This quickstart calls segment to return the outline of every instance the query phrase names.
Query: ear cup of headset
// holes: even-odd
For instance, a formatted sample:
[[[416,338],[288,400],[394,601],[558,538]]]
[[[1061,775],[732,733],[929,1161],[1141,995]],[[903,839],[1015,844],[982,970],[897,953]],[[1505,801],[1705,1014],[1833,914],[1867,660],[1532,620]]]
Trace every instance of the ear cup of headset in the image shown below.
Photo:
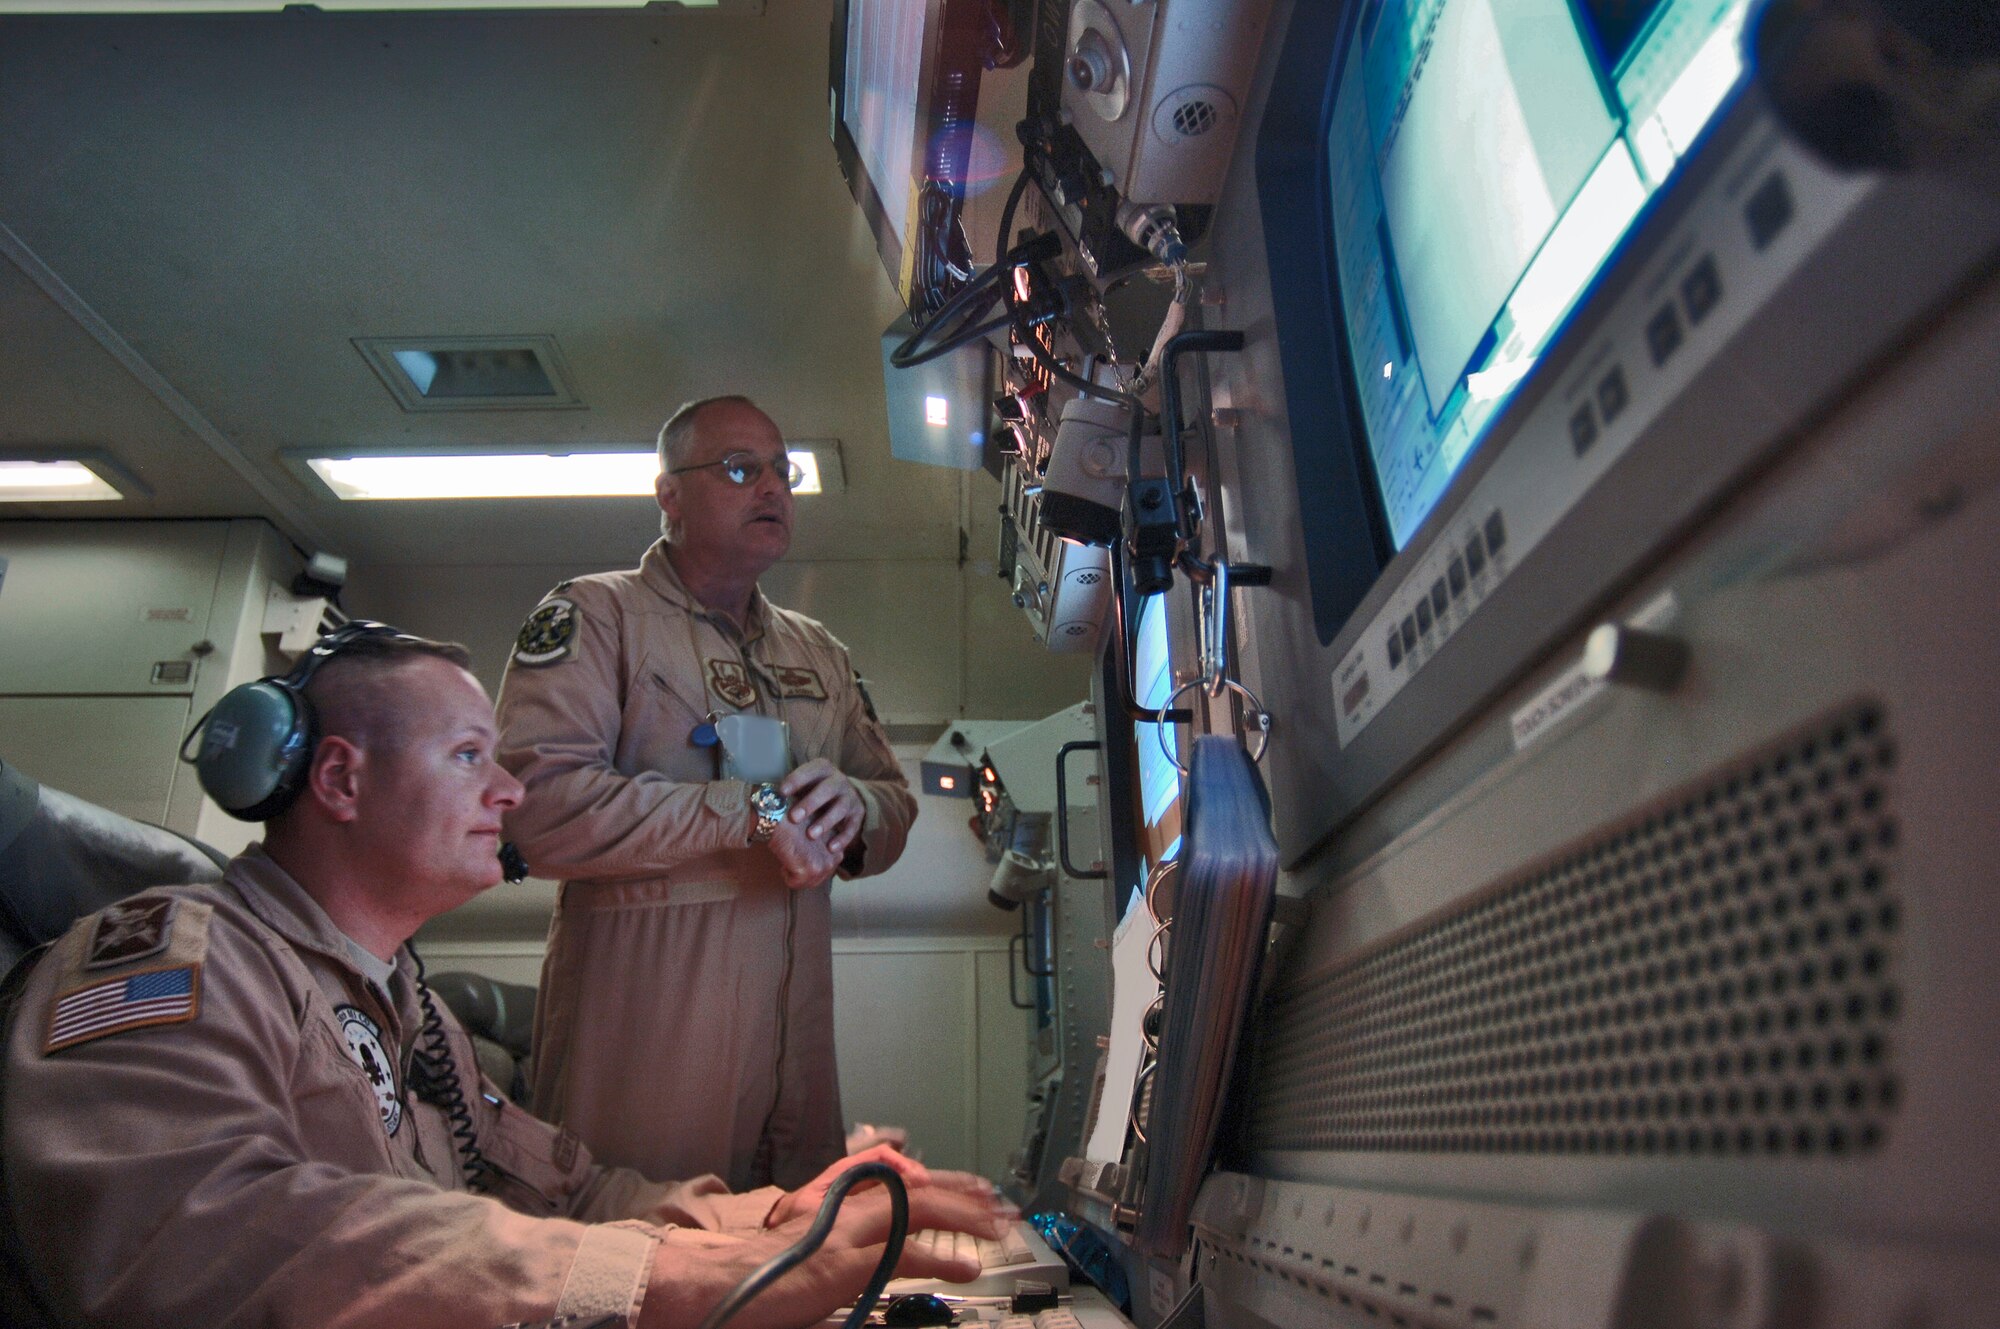
[[[294,800],[303,782],[318,735],[312,705],[291,679],[266,679],[234,688],[215,707],[201,728],[200,747],[194,759],[201,787],[227,814],[245,821],[262,821],[278,814]]]

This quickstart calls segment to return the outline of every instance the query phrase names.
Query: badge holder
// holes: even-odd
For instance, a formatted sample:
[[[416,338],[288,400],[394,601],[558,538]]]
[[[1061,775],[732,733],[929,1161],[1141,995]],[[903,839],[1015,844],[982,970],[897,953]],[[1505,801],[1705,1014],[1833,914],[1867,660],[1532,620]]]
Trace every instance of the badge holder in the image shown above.
[[[710,713],[707,724],[697,727],[691,737],[696,746],[717,747],[719,779],[741,780],[750,785],[781,782],[794,768],[787,722],[769,717],[737,713],[720,716]]]

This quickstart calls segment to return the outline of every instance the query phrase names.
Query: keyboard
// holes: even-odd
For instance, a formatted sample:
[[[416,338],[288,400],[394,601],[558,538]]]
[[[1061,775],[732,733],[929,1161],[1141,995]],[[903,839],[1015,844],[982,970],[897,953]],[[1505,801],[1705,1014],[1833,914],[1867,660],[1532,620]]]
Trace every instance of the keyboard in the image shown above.
[[[977,1257],[982,1271],[975,1282],[960,1284],[931,1279],[902,1278],[889,1282],[884,1296],[926,1293],[963,1297],[1010,1296],[1020,1279],[1047,1284],[1059,1291],[1069,1289],[1069,1267],[1048,1246],[1038,1231],[1024,1220],[1018,1220],[1002,1239],[988,1239],[957,1232],[930,1230],[915,1232],[906,1237],[906,1246],[922,1248],[940,1256],[967,1255]]]
[[[1130,1322],[1116,1312],[1094,1288],[1080,1284],[1062,1306],[1030,1314],[1010,1313],[1005,1306],[962,1306],[958,1308],[957,1329],[1132,1329]]]
[[[1095,1288],[1080,1282],[1063,1299],[1063,1303],[1057,1307],[1030,1314],[1012,1313],[1005,1302],[989,1303],[953,1301],[955,1329],[1133,1329],[1132,1323],[1119,1314]],[[845,1311],[827,1319],[820,1329],[837,1329],[843,1322]],[[959,1285],[940,1285],[948,1290],[944,1294],[949,1301]]]

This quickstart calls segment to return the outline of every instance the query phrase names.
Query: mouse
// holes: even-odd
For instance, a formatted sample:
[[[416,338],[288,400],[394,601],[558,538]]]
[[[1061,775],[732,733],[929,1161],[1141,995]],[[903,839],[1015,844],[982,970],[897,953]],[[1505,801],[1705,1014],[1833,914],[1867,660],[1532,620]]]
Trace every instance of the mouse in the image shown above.
[[[886,1304],[883,1314],[883,1324],[897,1329],[914,1329],[921,1326],[951,1326],[954,1322],[954,1313],[951,1306],[941,1297],[926,1292],[896,1296]]]

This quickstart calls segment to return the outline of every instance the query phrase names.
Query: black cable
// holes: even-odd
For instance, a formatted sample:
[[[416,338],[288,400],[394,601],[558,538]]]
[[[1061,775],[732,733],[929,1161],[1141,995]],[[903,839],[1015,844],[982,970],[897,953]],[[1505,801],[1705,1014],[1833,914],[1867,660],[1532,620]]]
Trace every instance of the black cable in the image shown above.
[[[468,1190],[483,1194],[490,1165],[478,1147],[476,1135],[442,1021],[425,978],[425,964],[412,944],[408,948],[416,970],[415,985],[424,1014],[419,1046],[413,1048],[406,1083],[419,1100],[445,1111]]]
[[[910,368],[928,361],[1008,325],[1013,319],[1010,305],[1004,317],[968,327],[997,296],[1004,302],[1010,290],[1013,265],[1009,260],[1012,255],[1004,237],[1028,178],[1025,171],[1013,188],[1003,209],[1000,252],[994,265],[969,280],[923,322],[922,326],[891,351],[890,362],[893,368]],[[941,345],[928,344],[942,331],[955,327],[959,328]]]
[[[872,1277],[843,1324],[843,1329],[857,1329],[867,1319],[899,1260],[908,1226],[908,1197],[902,1177],[886,1163],[862,1163],[841,1174],[829,1188],[809,1229],[799,1240],[747,1276],[703,1320],[699,1329],[718,1329],[776,1281],[816,1252],[830,1233],[839,1210],[849,1191],[862,1180],[879,1179],[890,1192],[892,1212],[887,1244]]]
[[[1126,393],[1091,382],[1063,367],[1033,335],[1031,329],[1021,325],[1019,305],[1011,283],[1002,284],[1001,294],[1009,314],[1016,323],[1016,333],[1038,363],[1054,378],[1085,394],[1125,406],[1136,417],[1143,417],[1143,409],[1138,399]],[[999,246],[993,271],[1006,266],[1009,252],[1009,236],[1016,207],[1032,172],[1025,166],[1003,209],[999,231]],[[1135,461],[1141,430],[1136,422],[1131,431],[1132,452]]]
[[[937,357],[992,329],[991,323],[967,329],[996,300],[999,269],[987,269],[960,288],[943,306],[891,352],[890,365],[898,369],[914,367]],[[943,343],[936,343],[940,330],[958,328]]]

